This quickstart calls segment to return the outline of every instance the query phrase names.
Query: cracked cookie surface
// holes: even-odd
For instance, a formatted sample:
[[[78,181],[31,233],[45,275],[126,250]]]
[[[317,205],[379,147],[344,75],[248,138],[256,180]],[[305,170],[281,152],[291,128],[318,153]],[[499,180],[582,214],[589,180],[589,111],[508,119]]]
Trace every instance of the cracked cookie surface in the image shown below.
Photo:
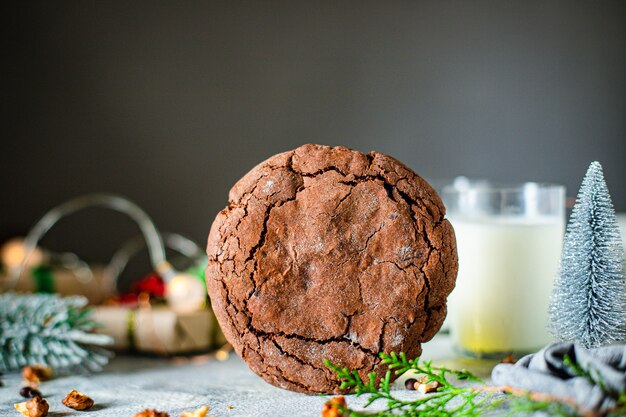
[[[445,210],[439,197],[429,184],[400,162],[384,154],[373,152],[365,154],[343,147],[304,145],[292,151],[276,155],[259,164],[234,185],[229,194],[229,205],[217,215],[209,234],[207,252],[209,259],[206,278],[213,309],[228,341],[254,372],[273,385],[294,391],[310,393],[340,393],[340,383],[324,365],[324,359],[358,371],[363,379],[373,370],[382,376],[386,370],[378,358],[378,352],[404,351],[410,358],[421,355],[421,343],[430,340],[439,329],[446,315],[446,299],[454,286],[457,270],[456,244],[452,227],[444,217]]]

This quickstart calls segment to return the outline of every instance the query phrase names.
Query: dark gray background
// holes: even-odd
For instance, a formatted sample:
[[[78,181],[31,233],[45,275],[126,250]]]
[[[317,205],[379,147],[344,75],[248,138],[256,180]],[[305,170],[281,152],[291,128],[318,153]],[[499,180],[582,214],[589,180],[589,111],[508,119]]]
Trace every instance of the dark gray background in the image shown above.
[[[203,244],[214,216],[226,203],[229,187],[254,165],[275,153],[309,142],[349,146],[365,152],[375,149],[399,158],[427,179],[449,178],[460,174],[504,180],[532,180],[565,183],[573,196],[590,161],[601,160],[616,208],[626,211],[626,1],[576,1],[290,2],[61,2],[16,3],[5,10],[3,59],[0,240],[24,233],[49,207],[82,193],[105,191],[125,194],[147,210],[161,229],[183,233]],[[134,230],[128,220],[106,211],[86,212],[62,223],[45,241],[57,250],[72,250],[91,260],[105,260]]]

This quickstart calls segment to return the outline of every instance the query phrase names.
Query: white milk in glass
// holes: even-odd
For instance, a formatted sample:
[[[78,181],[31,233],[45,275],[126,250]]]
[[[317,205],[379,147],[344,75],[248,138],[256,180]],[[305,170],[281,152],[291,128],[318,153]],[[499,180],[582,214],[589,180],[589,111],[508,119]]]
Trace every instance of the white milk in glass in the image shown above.
[[[456,234],[459,262],[459,269],[456,286],[449,299],[449,324],[454,344],[462,350],[480,356],[488,356],[500,353],[533,351],[552,341],[547,328],[547,312],[554,279],[560,258],[564,228],[562,216],[507,217],[498,215],[467,219],[461,217],[449,216]]]

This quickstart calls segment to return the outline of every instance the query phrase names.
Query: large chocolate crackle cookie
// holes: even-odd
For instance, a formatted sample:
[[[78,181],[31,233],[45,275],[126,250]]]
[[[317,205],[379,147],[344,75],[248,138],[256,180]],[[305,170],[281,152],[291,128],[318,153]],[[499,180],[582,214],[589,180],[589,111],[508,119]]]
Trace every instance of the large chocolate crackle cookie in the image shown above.
[[[430,340],[440,327],[446,314],[446,298],[454,286],[457,270],[457,255],[453,229],[444,216],[445,210],[439,197],[429,184],[397,160],[376,151],[366,155],[348,148],[306,145],[295,150],[273,156],[250,171],[229,192],[230,205],[217,215],[210,232],[207,250],[209,261],[206,277],[213,308],[226,337],[254,372],[273,385],[299,392],[340,393],[339,382],[324,364],[324,359],[358,371],[363,379],[372,370],[384,375],[385,368],[378,357],[379,352],[403,351],[410,357],[421,355],[421,343]]]

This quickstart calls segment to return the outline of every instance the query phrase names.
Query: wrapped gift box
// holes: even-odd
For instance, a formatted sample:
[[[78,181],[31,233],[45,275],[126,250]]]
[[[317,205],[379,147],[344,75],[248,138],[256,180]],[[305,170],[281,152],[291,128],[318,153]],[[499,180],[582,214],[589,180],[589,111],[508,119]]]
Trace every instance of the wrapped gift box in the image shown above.
[[[161,354],[176,354],[207,351],[224,341],[212,311],[208,309],[187,313],[178,313],[165,306],[155,306],[135,308],[120,306],[98,306],[93,309],[93,319],[101,325],[98,332],[112,336],[114,340],[114,348],[120,350],[131,350]]]
[[[55,266],[56,267],[40,266],[26,271],[17,279],[15,283],[9,286],[10,276],[5,272],[0,274],[0,286],[6,290],[12,290],[20,292],[32,292],[57,293],[64,296],[69,295],[81,295],[86,297],[90,304],[99,304],[113,296],[115,292],[115,280],[105,267],[99,266],[91,266],[87,274],[81,274],[81,270]]]

